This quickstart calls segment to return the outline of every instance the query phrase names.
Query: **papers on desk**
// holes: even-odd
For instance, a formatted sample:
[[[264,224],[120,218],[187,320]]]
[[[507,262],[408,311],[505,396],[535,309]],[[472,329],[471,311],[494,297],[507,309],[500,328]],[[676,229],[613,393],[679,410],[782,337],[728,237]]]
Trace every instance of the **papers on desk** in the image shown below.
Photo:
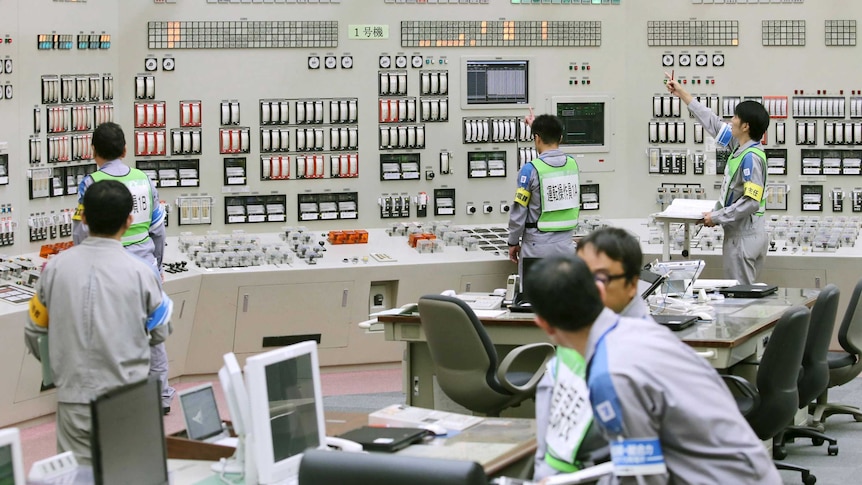
[[[703,212],[711,212],[717,204],[717,200],[687,199],[678,198],[673,200],[669,206],[663,211],[653,215],[657,218],[692,219],[697,220],[703,219]]]
[[[478,318],[496,318],[501,316],[507,313],[507,310],[478,310],[474,309],[474,312]]]
[[[738,285],[738,280],[732,279],[706,279],[700,278],[692,284],[692,289],[696,291],[701,289],[710,290],[725,288]]]
[[[396,404],[384,408],[369,415],[369,425],[380,425],[410,427],[421,427],[433,424],[449,430],[461,431],[482,422],[485,418],[477,416],[466,415],[442,411]]]

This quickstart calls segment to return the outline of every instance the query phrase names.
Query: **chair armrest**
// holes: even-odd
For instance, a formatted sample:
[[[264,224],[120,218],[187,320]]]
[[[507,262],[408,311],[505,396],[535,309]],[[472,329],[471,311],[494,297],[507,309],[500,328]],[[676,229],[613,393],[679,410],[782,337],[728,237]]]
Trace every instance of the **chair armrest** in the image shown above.
[[[555,347],[547,343],[535,343],[520,346],[509,352],[499,365],[496,374],[498,380],[504,388],[513,393],[521,393],[528,392],[534,389],[543,375],[545,370],[545,366],[555,353]],[[527,383],[521,386],[513,385],[506,377],[510,366],[521,356],[525,354],[535,354],[533,353],[544,354],[544,360]]]
[[[747,380],[741,377],[734,375],[722,374],[721,376],[725,383],[732,393],[751,399],[753,404],[750,409],[746,410],[739,409],[745,417],[748,413],[746,411],[750,412],[751,410],[759,407],[761,398],[756,388]]]

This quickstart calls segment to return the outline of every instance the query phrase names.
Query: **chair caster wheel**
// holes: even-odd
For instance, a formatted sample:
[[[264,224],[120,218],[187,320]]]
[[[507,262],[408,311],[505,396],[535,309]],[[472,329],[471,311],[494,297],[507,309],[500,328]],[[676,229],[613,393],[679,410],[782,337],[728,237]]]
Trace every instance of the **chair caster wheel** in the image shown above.
[[[812,438],[811,440],[813,445],[816,446],[820,446],[824,444],[824,439],[822,438]]]
[[[838,445],[829,445],[827,451],[828,455],[830,456],[834,456],[838,455],[839,450]]]
[[[805,476],[804,475],[802,480],[805,485],[814,485],[816,482],[816,476],[811,474],[809,474]]]
[[[786,449],[782,446],[773,446],[773,457],[778,460],[782,460],[782,459],[786,458],[787,454]]]

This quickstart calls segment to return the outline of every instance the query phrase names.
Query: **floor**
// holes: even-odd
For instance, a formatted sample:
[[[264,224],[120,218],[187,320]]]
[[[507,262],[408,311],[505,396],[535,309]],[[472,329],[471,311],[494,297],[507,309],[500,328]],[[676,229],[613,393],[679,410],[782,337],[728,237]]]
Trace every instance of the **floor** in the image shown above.
[[[789,454],[786,461],[810,467],[820,485],[861,483],[862,473],[862,423],[857,423],[849,416],[832,416],[827,422],[826,432],[839,440],[839,456],[827,456],[826,446],[814,447],[807,439],[788,445]],[[321,376],[325,410],[369,412],[393,403],[404,403],[404,396],[401,390],[401,368],[394,367],[390,369],[349,372],[326,372]],[[55,454],[54,424],[51,422],[22,429],[22,440],[26,471],[35,460]],[[862,405],[862,378],[857,378],[852,382],[830,392],[830,400],[856,405]],[[173,433],[184,428],[181,412],[176,404],[170,415],[165,417],[165,433]],[[798,472],[781,471],[784,484],[802,484]],[[227,419],[226,406],[221,395],[217,379],[214,383],[221,411]],[[174,385],[179,390],[197,385],[208,380],[191,380]]]

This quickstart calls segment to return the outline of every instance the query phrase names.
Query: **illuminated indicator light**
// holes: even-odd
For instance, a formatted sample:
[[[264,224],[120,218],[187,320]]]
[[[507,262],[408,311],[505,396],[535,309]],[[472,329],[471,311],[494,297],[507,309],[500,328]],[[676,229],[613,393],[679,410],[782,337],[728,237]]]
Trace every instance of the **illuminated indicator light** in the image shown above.
[[[482,21],[481,24],[481,34],[484,35],[487,33],[487,21]]]
[[[548,36],[548,25],[547,21],[543,21],[542,24],[542,40],[547,40]]]

